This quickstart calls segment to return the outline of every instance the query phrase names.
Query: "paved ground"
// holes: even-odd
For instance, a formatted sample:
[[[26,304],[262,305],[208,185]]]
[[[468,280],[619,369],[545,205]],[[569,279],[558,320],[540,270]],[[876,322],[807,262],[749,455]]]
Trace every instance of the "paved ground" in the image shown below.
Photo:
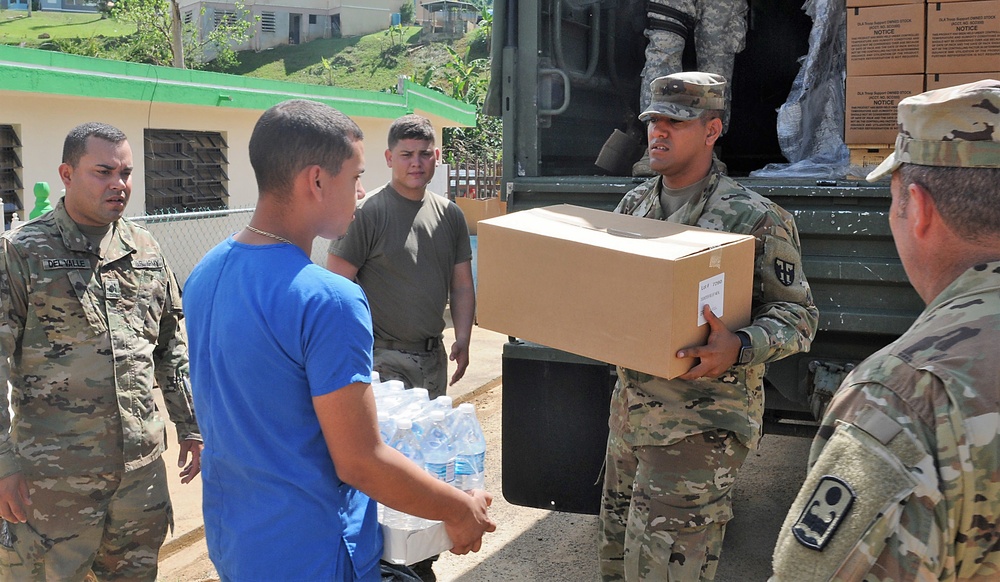
[[[511,505],[504,500],[501,490],[500,438],[502,386],[499,381],[502,350],[506,337],[476,327],[473,332],[472,362],[466,377],[448,392],[458,401],[466,400],[474,403],[490,445],[487,455],[487,489],[495,494],[491,514],[499,525],[497,531],[486,536],[480,552],[463,556],[444,553],[433,568],[442,582],[544,581],[549,582],[574,582],[597,580],[596,539],[596,516],[554,512]],[[765,581],[770,574],[770,557],[781,522],[803,478],[809,443],[807,439],[766,435],[760,450],[750,456],[736,484],[735,500],[736,518],[729,527],[717,582]],[[208,558],[203,537],[200,508],[200,480],[182,487],[174,476],[170,486],[175,505],[177,529],[162,551],[159,581],[168,582],[203,582],[219,580]]]

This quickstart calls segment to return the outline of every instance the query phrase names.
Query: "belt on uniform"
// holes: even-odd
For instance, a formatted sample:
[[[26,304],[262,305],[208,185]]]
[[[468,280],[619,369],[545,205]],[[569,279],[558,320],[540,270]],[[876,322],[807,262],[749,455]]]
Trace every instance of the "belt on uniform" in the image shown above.
[[[375,339],[374,344],[375,348],[403,351],[418,351],[429,352],[435,350],[441,343],[441,337],[426,338],[423,342],[409,342]]]

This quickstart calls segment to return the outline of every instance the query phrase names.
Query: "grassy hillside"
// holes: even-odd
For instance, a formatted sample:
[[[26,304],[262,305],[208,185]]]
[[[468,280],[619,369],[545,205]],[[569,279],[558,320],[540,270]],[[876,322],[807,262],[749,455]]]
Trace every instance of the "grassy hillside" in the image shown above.
[[[15,45],[23,44],[28,47],[38,47],[48,39],[38,39],[41,34],[47,34],[54,39],[108,37],[117,37],[135,33],[135,25],[124,23],[111,19],[102,19],[99,14],[89,13],[33,12],[29,19],[26,11],[14,10],[0,10],[0,44]]]
[[[259,52],[247,51],[239,53],[239,64],[225,72],[269,79],[379,91],[392,90],[401,74],[420,80],[430,68],[438,68],[452,60],[443,43],[426,44],[420,41],[420,27],[405,27],[399,35],[382,31],[359,37],[335,39],[321,39],[295,46],[281,46]],[[0,44],[52,49],[57,42],[78,39],[83,42],[73,44],[73,52],[108,58],[122,58],[113,47],[121,44],[123,38],[136,32],[133,25],[91,14],[34,11],[29,19],[25,11],[1,10],[0,15]],[[450,45],[461,55],[466,55],[472,34]],[[434,77],[439,87],[448,84],[438,72]],[[38,39],[39,35],[48,33],[49,39]]]
[[[385,31],[359,37],[336,39],[320,39],[294,46],[282,46],[258,52],[246,51],[239,54],[240,64],[227,72],[247,76],[379,91],[394,87],[400,74],[418,78],[430,67],[440,65],[451,60],[445,48],[440,44],[420,45],[420,27],[404,28],[403,36],[391,38]]]

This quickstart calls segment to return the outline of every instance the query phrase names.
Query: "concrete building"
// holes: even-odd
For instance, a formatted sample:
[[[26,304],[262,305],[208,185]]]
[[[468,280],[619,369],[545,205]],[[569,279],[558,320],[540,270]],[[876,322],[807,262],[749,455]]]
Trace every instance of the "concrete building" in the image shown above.
[[[243,7],[255,21],[252,39],[236,50],[261,50],[285,44],[298,44],[321,38],[361,36],[389,28],[393,22],[393,14],[398,14],[401,5],[407,0],[246,0]],[[180,0],[180,12],[186,24],[199,19],[199,31],[210,31],[223,20],[237,15],[233,1],[193,0]]]
[[[382,157],[389,124],[398,116],[415,112],[430,118],[439,134],[444,127],[465,127],[475,125],[475,108],[404,79],[397,94],[281,82],[229,75],[106,60],[0,45],[0,190],[8,210],[25,207],[24,218],[34,203],[32,188],[37,181],[50,183],[52,203],[58,202],[61,183],[57,174],[63,140],[69,129],[85,121],[103,121],[118,127],[128,134],[134,157],[133,192],[127,215],[186,212],[252,206],[256,199],[256,184],[246,148],[256,119],[267,108],[286,99],[304,98],[326,103],[352,117],[365,133],[367,167],[362,184],[372,189],[388,181],[389,174]]]

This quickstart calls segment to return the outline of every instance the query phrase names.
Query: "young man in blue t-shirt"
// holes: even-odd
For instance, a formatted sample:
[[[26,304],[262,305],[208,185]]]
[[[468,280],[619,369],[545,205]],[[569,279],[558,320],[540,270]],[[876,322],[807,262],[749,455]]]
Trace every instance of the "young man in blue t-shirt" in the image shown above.
[[[356,200],[365,195],[359,179],[364,169],[362,132],[352,120],[328,106],[302,99],[280,103],[262,114],[248,146],[259,189],[258,203],[249,225],[210,251],[190,275],[185,290],[195,402],[206,443],[203,455],[204,519],[210,556],[223,580],[380,580],[381,534],[377,523],[375,501],[417,516],[444,521],[456,554],[479,550],[482,533],[496,529],[486,512],[492,497],[481,490],[469,495],[439,481],[380,441],[371,386],[372,336],[370,310],[359,286],[310,262],[313,238],[342,236],[353,218]]]

